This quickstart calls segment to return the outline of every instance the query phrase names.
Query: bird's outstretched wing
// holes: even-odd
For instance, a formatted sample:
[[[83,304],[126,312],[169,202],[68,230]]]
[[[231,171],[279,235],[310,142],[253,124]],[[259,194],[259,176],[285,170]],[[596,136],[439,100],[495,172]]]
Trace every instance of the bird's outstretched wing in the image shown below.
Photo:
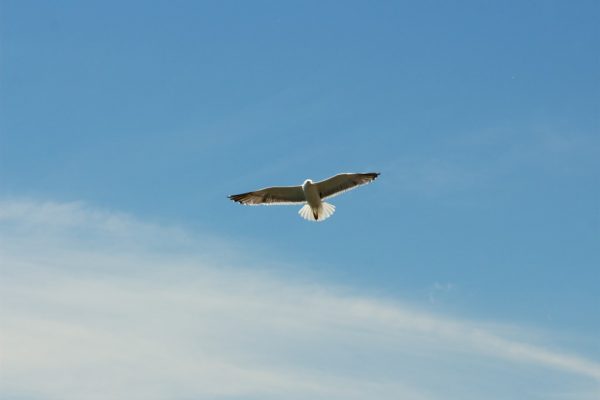
[[[303,190],[301,186],[291,186],[287,187],[271,187],[251,192],[227,196],[232,200],[239,203],[247,205],[280,205],[304,203],[306,201]]]
[[[370,183],[380,175],[379,173],[342,173],[344,174],[339,174],[322,181],[316,183],[319,192],[322,199],[330,198],[338,195],[362,185]]]

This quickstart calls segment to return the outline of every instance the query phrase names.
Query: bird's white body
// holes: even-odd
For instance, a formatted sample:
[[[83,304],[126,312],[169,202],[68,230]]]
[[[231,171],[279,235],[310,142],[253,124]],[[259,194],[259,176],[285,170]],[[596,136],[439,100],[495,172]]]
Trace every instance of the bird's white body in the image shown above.
[[[309,179],[304,181],[302,187],[306,201],[312,208],[318,208],[322,202],[317,186]]]
[[[300,209],[299,214],[305,219],[313,221],[323,221],[332,215],[336,208],[331,204],[322,201],[318,186],[308,179],[303,183],[302,187],[307,204]]]
[[[327,179],[316,183],[309,179],[305,180],[302,186],[272,187],[236,195],[228,196],[231,200],[248,205],[304,204],[299,213],[304,219],[315,221],[323,221],[332,215],[335,210],[335,206],[321,200],[328,198],[333,197],[359,186],[369,183],[378,177],[379,173],[346,173],[339,174]]]
[[[302,187],[308,207],[309,205],[316,220],[318,217],[318,209],[321,207],[322,203],[318,189],[313,183],[310,179],[306,179]]]

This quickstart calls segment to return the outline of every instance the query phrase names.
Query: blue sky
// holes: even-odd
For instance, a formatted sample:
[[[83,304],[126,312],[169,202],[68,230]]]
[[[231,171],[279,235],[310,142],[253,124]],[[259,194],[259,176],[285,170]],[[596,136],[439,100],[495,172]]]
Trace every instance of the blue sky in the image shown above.
[[[330,339],[315,340],[315,348],[339,362],[297,358],[290,344],[304,340],[308,349],[314,334],[267,321],[277,333],[282,360],[271,361],[267,347],[248,355],[244,340],[235,341],[240,351],[216,342],[210,349],[226,349],[237,372],[267,358],[269,372],[284,364],[302,368],[303,374],[249,376],[237,393],[203,392],[203,386],[176,393],[163,384],[156,398],[265,398],[265,386],[279,399],[285,388],[319,398],[349,397],[318,390],[360,375],[366,383],[355,392],[376,390],[382,399],[400,389],[382,382],[381,373],[417,398],[513,398],[518,394],[549,398],[542,382],[554,381],[556,398],[591,398],[598,393],[600,246],[600,7],[597,2],[377,2],[137,2],[3,1],[0,5],[0,192],[5,286],[2,311],[11,334],[33,339],[14,345],[14,361],[1,367],[15,385],[0,377],[0,392],[19,398],[79,397],[70,382],[31,393],[24,388],[40,360],[27,365],[18,349],[44,344],[34,333],[62,320],[69,335],[95,322],[83,315],[102,304],[85,302],[77,288],[91,285],[90,294],[120,298],[113,288],[138,288],[141,300],[160,282],[169,281],[168,293],[184,292],[194,304],[214,304],[183,283],[204,282],[193,264],[215,276],[215,299],[234,288],[248,295],[230,306],[242,310],[260,289],[278,287],[270,297],[259,297],[265,315],[284,297],[299,320],[322,327]],[[299,218],[295,207],[242,207],[227,200],[227,195],[271,185],[287,185],[325,178],[341,171],[379,171],[382,175],[374,184],[334,199],[336,214],[324,223],[314,225]],[[401,314],[406,307],[435,320],[441,331],[460,326],[439,341],[426,329],[383,342],[380,333],[395,329],[394,318],[364,321],[350,313],[335,327],[310,320],[305,310],[316,286],[325,309],[346,310],[344,301],[365,301]],[[589,373],[541,362],[540,352],[508,361],[492,351],[480,355],[473,333],[481,323],[492,338],[485,347],[503,340],[578,359]],[[177,334],[187,319],[163,315],[174,330],[163,338],[152,324],[139,323],[150,341],[181,341],[182,348],[168,355],[185,377],[191,365],[174,356],[200,345]],[[57,274],[56,288],[85,307],[68,313],[50,288],[28,287],[28,278],[46,276],[50,270]],[[362,370],[343,357],[343,345],[357,347],[372,369]],[[129,308],[116,300],[104,305],[106,313],[145,315],[143,306]],[[436,384],[401,361],[408,355],[426,371],[435,364]],[[111,337],[130,328],[116,317],[104,326]],[[76,351],[68,365],[83,363],[87,370],[102,373],[102,362],[86,364]],[[528,380],[497,377],[514,363]],[[456,336],[468,337],[455,353],[437,350],[440,343],[452,347]],[[444,384],[468,377],[472,393],[455,385],[444,392]],[[143,362],[146,350],[131,348],[131,367]],[[205,316],[212,326],[224,326],[217,307]],[[465,351],[479,368],[463,360],[458,372],[448,372]],[[127,338],[105,346],[127,353]],[[315,371],[329,371],[336,380],[318,382]],[[315,387],[288,387],[286,381],[315,382]],[[242,318],[231,329],[257,329]],[[374,327],[357,340],[362,322]],[[147,262],[157,274],[140,273]],[[167,296],[167,303],[179,308],[178,298]],[[41,301],[54,305],[43,310],[33,306]],[[146,377],[162,377],[158,371],[147,371]],[[28,304],[9,302],[11,294]],[[69,372],[64,363],[50,365]],[[200,311],[189,305],[190,316]],[[27,328],[17,322],[29,318]]]

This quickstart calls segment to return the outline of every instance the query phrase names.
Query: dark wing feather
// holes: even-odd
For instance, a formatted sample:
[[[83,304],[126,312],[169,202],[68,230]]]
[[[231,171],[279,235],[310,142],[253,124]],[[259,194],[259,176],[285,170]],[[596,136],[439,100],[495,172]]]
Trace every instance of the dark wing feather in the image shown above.
[[[250,192],[227,196],[232,200],[241,204],[248,205],[281,205],[302,203],[306,201],[303,190],[301,186],[291,186],[287,187],[272,187]]]
[[[321,198],[324,199],[336,196],[359,186],[370,183],[380,175],[379,173],[343,173],[316,183],[320,193]]]

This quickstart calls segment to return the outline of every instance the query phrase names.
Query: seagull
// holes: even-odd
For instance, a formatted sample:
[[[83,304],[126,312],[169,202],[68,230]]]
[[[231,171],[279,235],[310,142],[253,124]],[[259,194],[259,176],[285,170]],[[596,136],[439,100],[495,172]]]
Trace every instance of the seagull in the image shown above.
[[[335,206],[321,200],[333,197],[360,186],[370,183],[378,177],[381,173],[342,173],[315,183],[309,179],[305,180],[302,186],[294,186],[272,187],[265,188],[255,191],[228,196],[228,198],[235,202],[246,205],[281,205],[304,204],[299,211],[299,215],[303,218],[310,221],[322,221],[330,217],[335,212]]]

